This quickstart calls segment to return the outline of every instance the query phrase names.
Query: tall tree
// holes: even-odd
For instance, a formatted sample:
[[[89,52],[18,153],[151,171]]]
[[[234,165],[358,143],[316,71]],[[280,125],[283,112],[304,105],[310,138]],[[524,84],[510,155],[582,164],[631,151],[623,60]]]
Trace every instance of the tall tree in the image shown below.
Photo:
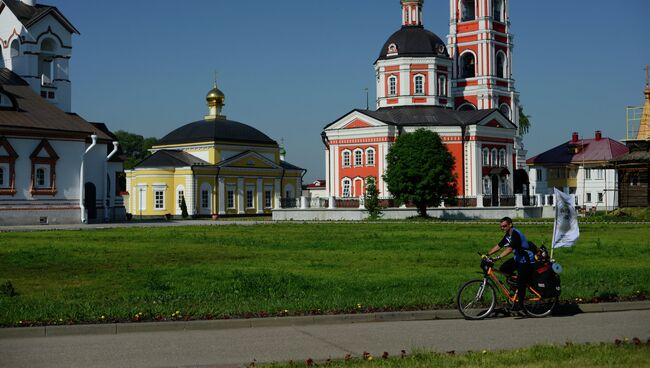
[[[529,130],[531,125],[530,120],[531,116],[524,113],[523,105],[519,105],[518,107],[519,111],[519,135],[523,135],[527,134]]]
[[[426,217],[426,206],[438,206],[444,196],[452,197],[456,195],[456,178],[452,171],[455,163],[453,157],[443,144],[438,134],[425,129],[419,129],[412,133],[406,133],[399,136],[394,145],[391,146],[387,155],[387,168],[384,177],[390,192],[398,201],[405,203],[411,202],[416,205],[419,216]]]
[[[157,139],[153,137],[145,138],[143,136],[127,132],[122,130],[119,130],[114,133],[118,140],[123,152],[127,157],[127,159],[124,164],[124,169],[131,169],[138,163],[150,154],[148,150],[154,145]]]
[[[366,191],[364,200],[366,209],[369,214],[369,219],[374,220],[378,219],[381,215],[381,207],[379,203],[378,190],[376,184],[376,180],[374,176],[369,176],[366,180]]]

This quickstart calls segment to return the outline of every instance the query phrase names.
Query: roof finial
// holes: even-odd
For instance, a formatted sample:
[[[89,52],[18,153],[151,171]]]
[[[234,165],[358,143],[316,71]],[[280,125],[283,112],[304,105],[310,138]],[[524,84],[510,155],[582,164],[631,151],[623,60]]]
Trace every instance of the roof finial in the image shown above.
[[[643,68],[646,72],[646,88],[650,88],[650,66],[646,65],[646,66],[647,67]]]
[[[218,73],[216,69],[214,72],[214,86],[212,87],[217,88],[217,81]]]

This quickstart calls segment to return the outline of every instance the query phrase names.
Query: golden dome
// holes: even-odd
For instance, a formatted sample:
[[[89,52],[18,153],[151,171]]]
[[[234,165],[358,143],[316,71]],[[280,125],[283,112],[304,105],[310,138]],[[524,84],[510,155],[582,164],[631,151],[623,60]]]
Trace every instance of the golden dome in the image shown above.
[[[206,97],[206,101],[207,101],[209,105],[211,102],[214,103],[216,102],[218,104],[223,105],[224,99],[225,101],[225,97],[224,93],[215,86],[214,88],[209,91]]]

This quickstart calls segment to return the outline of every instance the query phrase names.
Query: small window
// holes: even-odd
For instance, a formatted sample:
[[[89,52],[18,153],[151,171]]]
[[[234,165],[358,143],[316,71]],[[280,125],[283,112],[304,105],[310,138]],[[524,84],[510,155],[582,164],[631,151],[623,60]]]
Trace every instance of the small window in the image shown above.
[[[503,0],[493,0],[493,17],[495,21],[502,22],[503,20]]]
[[[461,57],[461,78],[471,78],[475,77],[475,58],[473,54],[469,52],[465,52]]]
[[[388,91],[388,95],[391,96],[396,96],[397,94],[397,77],[393,76],[389,77],[388,80],[389,86]]]
[[[485,147],[482,151],[482,158],[483,166],[487,167],[488,166],[490,165],[489,156],[489,150],[486,148]]]
[[[590,193],[586,193],[586,201],[587,203],[591,203],[592,201],[592,194]]]
[[[374,166],[375,164],[375,150],[372,148],[368,148],[366,151],[366,165],[369,166]]]
[[[202,190],[201,193],[201,208],[207,209],[208,207],[209,209],[209,191],[207,190]]]
[[[351,166],[351,153],[349,150],[345,150],[344,152],[343,150],[343,167],[347,167]]]
[[[497,151],[496,149],[492,149],[491,154],[491,166],[493,167],[497,167],[498,165],[498,160]]]
[[[491,194],[491,190],[490,185],[491,187],[491,182],[489,177],[484,177],[483,182],[483,194],[485,195],[489,195]]]
[[[350,179],[346,179],[348,178],[342,180],[342,197],[350,197],[351,195],[351,183]]]
[[[177,195],[178,201],[178,208],[181,209],[184,196],[184,191],[180,190],[182,191],[178,191]]]
[[[228,209],[234,209],[235,207],[235,187],[231,185],[230,184],[227,188],[227,201],[226,199]]]
[[[424,77],[421,75],[416,75],[414,78],[414,94],[417,95],[423,95],[424,93]]]
[[[591,178],[591,169],[585,169],[585,179],[590,180]]]
[[[509,119],[512,119],[509,106],[505,104],[503,104],[499,107],[499,111],[505,116]]]
[[[363,151],[359,149],[354,151],[354,166],[363,166]]]
[[[247,186],[246,193],[246,204],[247,208],[254,208],[254,187],[252,186]]]
[[[447,84],[446,77],[441,75],[441,76],[438,77],[438,92],[440,96],[447,96]]]
[[[475,19],[475,1],[473,0],[462,0],[462,9],[461,7],[462,15],[461,20],[464,21],[470,21]]]
[[[505,78],[506,73],[505,68],[506,70],[505,54],[502,52],[498,52],[496,58],[497,65],[496,66],[496,76],[499,78]]]
[[[45,188],[49,186],[49,184],[47,180],[47,168],[41,167],[36,169],[35,177],[35,186],[38,188]]]
[[[164,191],[162,190],[154,190],[154,208],[159,210],[160,209],[164,209]]]
[[[6,187],[5,172],[5,171],[4,167],[0,167],[0,188],[2,188]]]
[[[599,192],[598,195],[598,200],[599,204],[601,202],[603,202],[604,198],[604,194],[601,192]]]
[[[505,150],[501,149],[499,152],[499,166],[502,167],[506,167],[506,154]]]
[[[272,187],[268,186],[266,186],[264,192],[264,207],[267,208],[271,208],[272,204]]]

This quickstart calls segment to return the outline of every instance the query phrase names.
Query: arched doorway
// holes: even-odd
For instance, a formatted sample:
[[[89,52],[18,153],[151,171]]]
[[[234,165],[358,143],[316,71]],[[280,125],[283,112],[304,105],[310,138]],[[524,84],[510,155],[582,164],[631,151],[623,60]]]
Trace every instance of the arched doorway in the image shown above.
[[[96,196],[96,189],[95,185],[91,182],[86,182],[84,186],[84,192],[85,190],[84,198],[83,203],[84,201],[84,206],[87,212],[88,219],[91,220],[97,219]]]

